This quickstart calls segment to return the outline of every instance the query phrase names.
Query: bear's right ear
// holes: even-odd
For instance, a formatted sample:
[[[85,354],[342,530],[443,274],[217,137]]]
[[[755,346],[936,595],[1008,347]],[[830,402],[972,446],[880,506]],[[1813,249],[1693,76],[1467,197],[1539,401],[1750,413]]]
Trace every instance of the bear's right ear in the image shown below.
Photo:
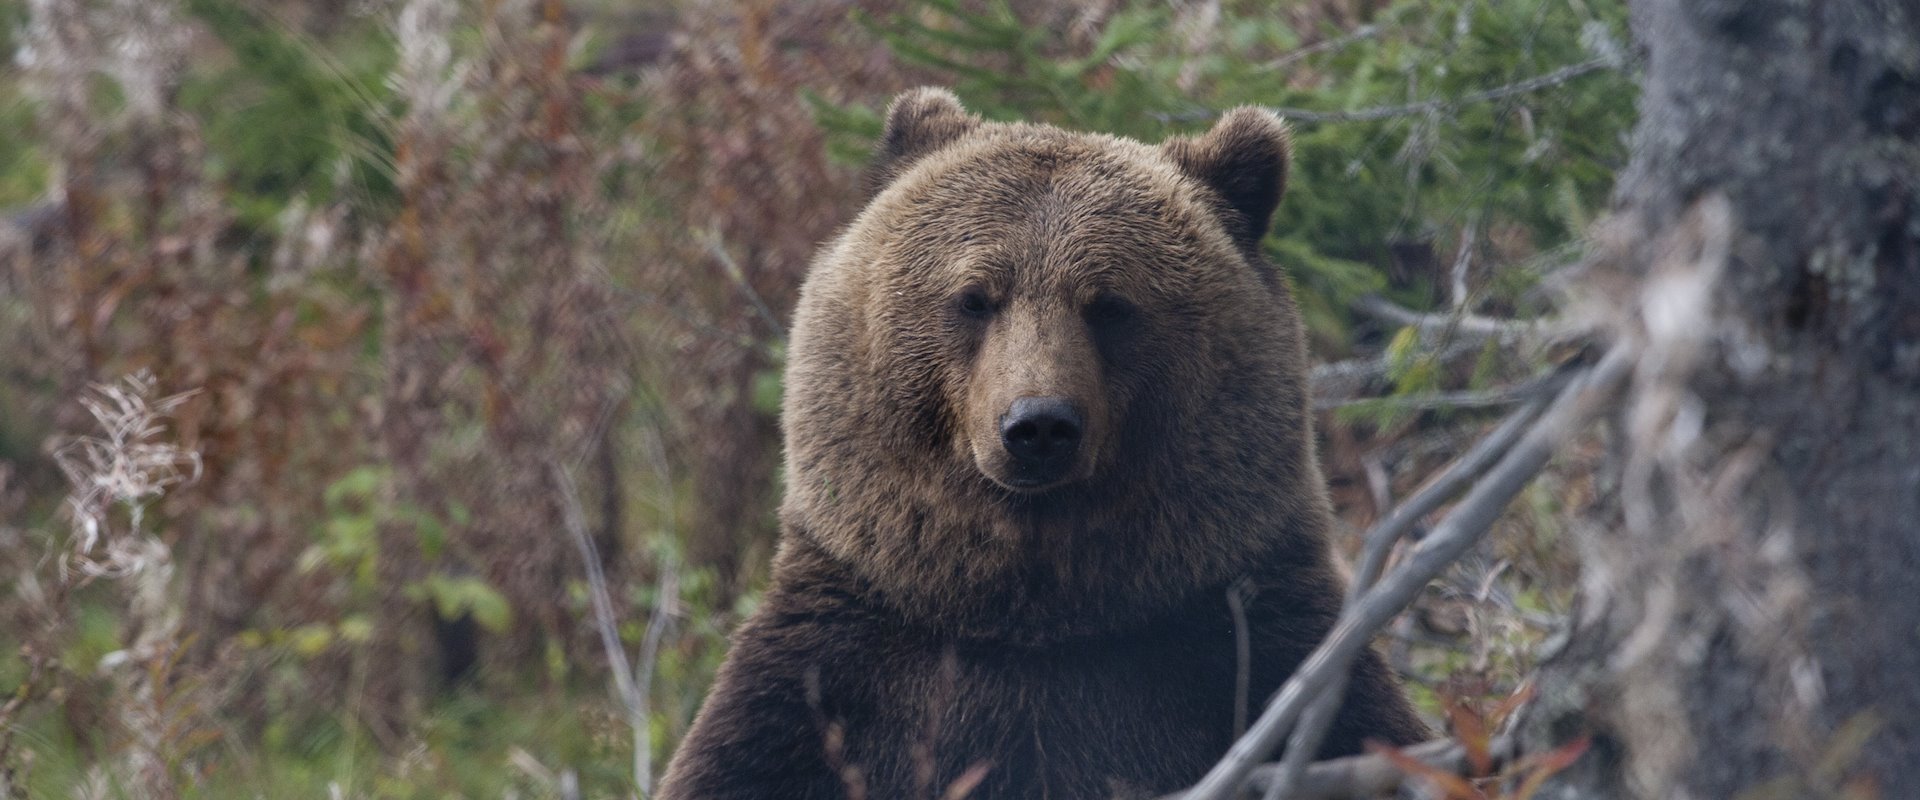
[[[887,112],[885,124],[868,177],[869,194],[876,194],[906,171],[915,162],[972,131],[980,125],[980,120],[965,110],[956,96],[946,89],[923,87],[902,93],[892,101]]]
[[[1162,152],[1188,175],[1214,191],[1224,204],[1229,230],[1240,246],[1254,248],[1266,232],[1285,188],[1291,154],[1290,132],[1284,120],[1271,112],[1254,107],[1240,107],[1227,112],[1208,132],[1200,136],[1171,139],[1161,146]]]

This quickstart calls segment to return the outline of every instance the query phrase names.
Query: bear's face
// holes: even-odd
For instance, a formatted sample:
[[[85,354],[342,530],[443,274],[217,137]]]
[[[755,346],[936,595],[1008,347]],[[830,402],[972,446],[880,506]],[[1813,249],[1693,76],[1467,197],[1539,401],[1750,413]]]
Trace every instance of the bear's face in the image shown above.
[[[1236,562],[1282,538],[1323,501],[1307,435],[1299,326],[1284,288],[1253,252],[1285,180],[1286,129],[1263,111],[1234,111],[1206,136],[1153,147],[1108,136],[1074,134],[1045,126],[984,123],[968,115],[945,93],[925,90],[905,96],[891,109],[878,172],[887,184],[809,274],[793,330],[785,412],[789,487],[782,514],[790,529],[861,569],[889,601],[920,615],[974,627],[1010,613],[1036,627],[1089,603],[1150,606],[1205,582],[1230,578]]]
[[[1128,159],[1062,139],[980,147],[929,170],[924,184],[882,201],[876,235],[887,243],[871,278],[890,289],[888,329],[914,338],[905,352],[935,351],[924,365],[898,364],[900,372],[938,367],[920,379],[935,388],[950,418],[950,446],[990,482],[1019,494],[1043,494],[1079,482],[1117,480],[1120,460],[1139,457],[1172,413],[1152,414],[1157,388],[1203,377],[1191,374],[1205,360],[1181,357],[1182,349],[1205,344],[1198,325],[1210,282],[1202,277],[1218,262],[1235,260],[1230,243],[1164,203],[1141,203],[1169,178]]]

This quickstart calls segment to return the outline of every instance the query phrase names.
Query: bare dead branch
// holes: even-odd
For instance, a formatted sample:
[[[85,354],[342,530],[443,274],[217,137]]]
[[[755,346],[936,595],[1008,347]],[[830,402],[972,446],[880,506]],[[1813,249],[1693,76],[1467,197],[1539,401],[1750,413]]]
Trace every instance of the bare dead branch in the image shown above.
[[[726,248],[726,244],[716,228],[708,228],[700,235],[709,253],[721,267],[725,274],[747,300],[755,311],[777,336],[784,339],[787,334],[777,315],[748,280],[742,267]]]
[[[1289,739],[1280,763],[1272,771],[1262,800],[1282,800],[1297,794],[1296,787],[1320,747],[1343,700],[1349,677],[1345,670],[1340,670],[1326,689],[1307,708]]]
[[[1378,523],[1365,534],[1361,564],[1349,588],[1347,606],[1352,609],[1375,583],[1395,545],[1410,532],[1418,521],[1458,494],[1506,454],[1547,408],[1552,397],[1564,385],[1569,375],[1557,373],[1534,385],[1530,400],[1481,441]],[[1270,772],[1266,800],[1295,796],[1313,755],[1317,752],[1344,696],[1347,679],[1344,671],[1305,712],[1290,738],[1280,764]]]
[[[1412,552],[1402,565],[1343,612],[1333,631],[1284,685],[1246,735],[1240,738],[1215,767],[1181,798],[1185,800],[1222,800],[1238,795],[1252,770],[1288,736],[1311,704],[1343,680],[1354,658],[1368,645],[1374,633],[1406,607],[1422,589],[1478,541],[1514,497],[1546,464],[1556,446],[1605,398],[1610,397],[1635,362],[1626,344],[1616,344],[1590,369],[1575,377],[1540,417]]]
[[[1310,380],[1317,409],[1332,408],[1343,402],[1355,399],[1371,385],[1384,379],[1392,370],[1391,360],[1382,354],[1374,357],[1349,359],[1315,366],[1310,372]],[[1458,358],[1478,351],[1477,342],[1455,341],[1444,344],[1427,356],[1441,363],[1449,363]]]
[[[638,657],[638,674],[635,681],[640,708],[636,716],[640,724],[646,726],[646,735],[636,732],[635,747],[635,779],[643,797],[649,796],[653,789],[651,728],[648,722],[651,714],[649,700],[652,695],[652,682],[660,648],[671,621],[678,612],[679,576],[677,570],[662,568],[659,577],[654,606],[651,612]]]
[[[1381,796],[1396,789],[1409,777],[1405,771],[1380,754],[1369,754],[1331,759],[1311,764],[1302,773],[1290,792],[1284,795],[1289,800],[1356,800]],[[1439,739],[1404,748],[1403,753],[1424,764],[1456,774],[1465,774],[1470,768],[1463,745],[1448,739]],[[1257,791],[1265,790],[1270,798],[1277,767],[1266,765],[1256,768],[1248,777],[1248,788]],[[1511,752],[1512,743],[1504,738],[1495,738],[1489,749],[1497,758]]]
[[[575,484],[570,474],[557,463],[548,465],[551,477],[562,501],[564,523],[580,554],[586,569],[590,602],[594,615],[595,626],[609,662],[616,696],[627,713],[628,722],[633,731],[635,748],[633,769],[636,782],[644,791],[650,787],[651,765],[650,728],[647,722],[647,702],[635,678],[635,674],[620,638],[602,562],[585,521]]]
[[[1431,314],[1411,310],[1376,295],[1368,295],[1353,302],[1353,309],[1388,324],[1416,327],[1422,335],[1462,337],[1476,341],[1483,341],[1490,338],[1533,338],[1551,331],[1551,326],[1543,322],[1500,319],[1465,313]]]
[[[1431,357],[1444,363],[1479,351],[1480,345],[1491,339],[1508,346],[1534,344],[1561,331],[1557,323],[1541,320],[1509,320],[1464,313],[1426,313],[1408,309],[1378,296],[1368,295],[1353,302],[1352,308],[1362,314],[1388,324],[1415,328],[1424,344],[1435,347]],[[1393,369],[1392,360],[1383,354],[1375,357],[1352,359],[1315,366],[1310,373],[1316,410],[1329,410],[1353,403],[1387,399],[1361,397],[1370,385],[1385,378]],[[1459,392],[1412,398],[1391,398],[1395,402],[1411,403],[1423,408],[1454,406],[1480,406],[1509,404],[1520,399],[1505,394]]]
[[[1455,310],[1465,311],[1470,293],[1467,283],[1468,274],[1471,270],[1472,256],[1479,242],[1479,221],[1477,213],[1467,224],[1462,231],[1461,238],[1450,272],[1451,305]]]
[[[1356,358],[1316,365],[1310,370],[1309,379],[1316,404],[1340,402],[1357,396],[1369,385],[1385,376],[1389,370],[1389,366],[1383,358],[1373,357],[1369,358]]]
[[[1427,410],[1453,408],[1481,408],[1511,405],[1534,399],[1544,394],[1551,395],[1541,380],[1516,385],[1476,391],[1446,391],[1394,396],[1368,397],[1352,397],[1340,399],[1317,399],[1313,405],[1314,411],[1327,411],[1366,405],[1391,406],[1411,410]]]
[[[1513,413],[1489,434],[1369,529],[1365,535],[1361,560],[1349,591],[1348,604],[1352,605],[1377,581],[1393,548],[1420,520],[1463,491],[1511,449],[1547,409],[1555,392],[1550,389],[1539,394]]]

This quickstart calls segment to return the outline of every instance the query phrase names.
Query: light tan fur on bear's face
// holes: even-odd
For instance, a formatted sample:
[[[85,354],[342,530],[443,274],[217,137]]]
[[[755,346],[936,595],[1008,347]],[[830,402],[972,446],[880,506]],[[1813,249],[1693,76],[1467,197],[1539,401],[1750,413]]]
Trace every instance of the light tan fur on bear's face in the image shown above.
[[[872,583],[877,595],[909,617],[969,633],[1040,640],[1125,625],[1223,580],[1255,555],[1297,545],[1305,562],[1319,563],[1325,510],[1305,409],[1303,336],[1289,296],[1252,250],[1284,183],[1287,134],[1277,118],[1247,109],[1228,114],[1208,135],[1155,147],[1109,136],[1069,133],[1049,126],[979,122],[942,91],[904,96],[889,115],[883,190],[814,265],[795,316],[784,417],[789,485],[782,515],[790,535],[807,536]],[[1001,437],[1008,409],[1021,397],[1061,397],[1079,411],[1085,428],[1071,468],[1043,485],[1019,485]]]

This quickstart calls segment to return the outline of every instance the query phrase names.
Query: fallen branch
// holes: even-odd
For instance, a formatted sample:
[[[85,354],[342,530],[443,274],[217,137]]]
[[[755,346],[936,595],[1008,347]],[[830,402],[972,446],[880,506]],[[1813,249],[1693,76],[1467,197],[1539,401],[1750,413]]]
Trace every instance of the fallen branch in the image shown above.
[[[1340,399],[1316,399],[1313,404],[1314,411],[1328,411],[1358,406],[1387,406],[1416,411],[1459,408],[1482,408],[1522,403],[1540,396],[1543,388],[1539,380],[1521,384],[1485,390],[1445,391],[1375,397],[1351,397]]]
[[[1562,438],[1572,431],[1602,399],[1611,395],[1634,362],[1625,345],[1614,345],[1595,366],[1573,378],[1533,424],[1412,552],[1403,564],[1346,609],[1328,637],[1292,675],[1254,724],[1202,780],[1180,797],[1186,800],[1223,800],[1239,795],[1250,773],[1289,735],[1311,704],[1344,681],[1353,660],[1368,646],[1374,634],[1416,598],[1421,590],[1483,537],[1514,496],[1543,468]]]
[[[1540,393],[1511,415],[1466,453],[1460,457],[1369,529],[1364,538],[1361,560],[1349,591],[1348,606],[1357,603],[1361,595],[1377,581],[1395,544],[1414,528],[1419,521],[1456,496],[1487,471],[1527,433],[1546,410],[1568,376],[1559,375],[1558,385]]]
[[[1411,310],[1375,295],[1364,296],[1352,302],[1354,311],[1390,325],[1415,328],[1424,345],[1436,348],[1429,357],[1443,363],[1478,352],[1482,343],[1492,340],[1507,345],[1536,343],[1562,330],[1556,323],[1540,320],[1510,320],[1463,313],[1428,313]],[[1378,400],[1359,396],[1370,387],[1393,372],[1393,359],[1385,354],[1318,365],[1310,372],[1315,410],[1330,410],[1350,403]],[[1499,405],[1516,401],[1511,397],[1481,393],[1454,393],[1417,400],[1397,399],[1426,407]]]
[[[1384,755],[1368,754],[1329,759],[1311,764],[1301,774],[1285,797],[1289,800],[1358,800],[1377,797],[1391,792],[1403,784],[1410,775]],[[1451,739],[1439,739],[1401,749],[1404,755],[1436,769],[1464,775],[1471,768],[1465,747]],[[1247,778],[1247,789],[1270,794],[1279,768],[1270,764],[1254,768]],[[1507,739],[1496,737],[1489,749],[1498,757],[1510,753],[1513,744]]]
[[[1349,359],[1315,366],[1309,375],[1316,409],[1331,408],[1347,401],[1362,399],[1359,395],[1377,382],[1384,380],[1393,370],[1393,360],[1383,353],[1374,357]],[[1456,341],[1444,345],[1427,357],[1439,363],[1450,363],[1463,356],[1478,352],[1477,343]]]
[[[1500,319],[1465,313],[1450,314],[1418,312],[1401,306],[1376,295],[1369,295],[1357,299],[1352,305],[1355,310],[1381,321],[1394,325],[1414,327],[1424,336],[1441,336],[1464,337],[1477,341],[1493,338],[1502,339],[1533,338],[1552,330],[1551,326],[1543,322]]]
[[[1464,490],[1506,454],[1548,409],[1550,399],[1562,389],[1570,376],[1561,371],[1533,385],[1531,399],[1492,432],[1369,530],[1363,540],[1362,561],[1350,586],[1346,604],[1348,608],[1356,607],[1377,581],[1392,550],[1420,520]],[[1281,763],[1270,774],[1265,800],[1274,800],[1297,793],[1310,759],[1319,748],[1344,695],[1347,676],[1343,671],[1322,695],[1306,710],[1289,741]]]
[[[1282,800],[1297,794],[1297,787],[1314,756],[1318,751],[1342,703],[1349,679],[1347,671],[1343,669],[1335,674],[1329,685],[1305,710],[1289,739],[1281,761],[1269,774],[1269,782],[1262,800]]]

